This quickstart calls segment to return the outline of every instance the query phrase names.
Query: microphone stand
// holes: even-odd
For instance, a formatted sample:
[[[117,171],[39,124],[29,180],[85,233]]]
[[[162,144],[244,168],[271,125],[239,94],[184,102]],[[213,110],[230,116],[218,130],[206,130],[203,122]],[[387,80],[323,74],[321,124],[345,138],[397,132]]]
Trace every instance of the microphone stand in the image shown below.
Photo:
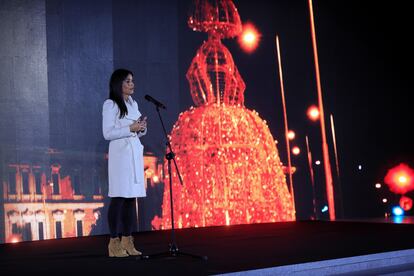
[[[159,109],[159,105],[156,105],[156,110],[158,114],[163,130],[166,140],[166,144],[168,147],[169,152],[165,156],[168,162],[169,185],[170,193],[170,198],[171,220],[171,242],[169,245],[169,250],[167,251],[148,255],[148,258],[165,257],[169,257],[188,256],[199,259],[206,260],[209,258],[206,256],[201,256],[188,253],[179,250],[177,244],[175,240],[175,233],[173,203],[172,177],[171,168],[171,160],[173,160],[176,171],[181,185],[183,185],[183,182],[175,159],[175,155],[173,151],[170,143],[168,137]]]

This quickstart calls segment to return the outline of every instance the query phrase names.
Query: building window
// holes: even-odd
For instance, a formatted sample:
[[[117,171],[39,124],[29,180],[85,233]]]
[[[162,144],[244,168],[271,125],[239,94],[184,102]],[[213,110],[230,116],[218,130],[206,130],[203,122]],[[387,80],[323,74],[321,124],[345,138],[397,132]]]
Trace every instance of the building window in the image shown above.
[[[74,178],[73,185],[74,193],[75,195],[79,195],[81,194],[80,189],[80,179],[79,175],[75,175]]]
[[[12,226],[12,234],[19,234],[19,231],[17,223],[13,223]]]
[[[35,172],[34,175],[35,180],[35,184],[36,194],[42,194],[41,179],[41,173],[39,172]]]
[[[14,172],[9,172],[9,194],[16,194],[16,173]]]
[[[62,238],[62,225],[61,221],[56,221],[55,224],[55,233],[56,231],[55,236],[57,238]]]
[[[39,222],[38,224],[39,240],[44,240],[44,229],[43,222]]]
[[[77,235],[78,237],[82,237],[83,235],[83,225],[82,220],[77,220],[76,223],[77,231]]]
[[[101,193],[101,188],[98,176],[96,174],[93,179],[94,183],[94,195],[101,195],[102,191]]]
[[[52,174],[53,190],[53,194],[56,195],[60,194],[59,179],[59,175],[57,174]]]
[[[25,223],[24,229],[23,230],[22,237],[23,241],[31,241],[32,239],[31,223],[29,222],[30,223]]]
[[[30,193],[29,188],[29,176],[28,172],[22,172],[22,186],[23,194],[28,194]]]

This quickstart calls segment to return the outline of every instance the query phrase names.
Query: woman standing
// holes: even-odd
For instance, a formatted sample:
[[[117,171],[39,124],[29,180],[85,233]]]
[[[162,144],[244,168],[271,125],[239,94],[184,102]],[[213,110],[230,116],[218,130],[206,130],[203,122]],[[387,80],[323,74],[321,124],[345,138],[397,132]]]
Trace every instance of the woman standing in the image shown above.
[[[109,140],[108,169],[109,197],[111,198],[108,213],[108,221],[111,237],[108,247],[109,257],[125,257],[129,255],[141,255],[141,253],[135,249],[133,242],[133,238],[131,234],[134,217],[135,198],[146,196],[144,177],[143,147],[139,138],[147,133],[146,117],[141,119],[141,114],[138,109],[138,104],[131,96],[134,92],[133,73],[125,69],[117,69],[112,73],[109,86],[109,98],[103,103],[103,135],[106,140]],[[120,217],[122,224],[122,239],[118,237],[117,225]]]

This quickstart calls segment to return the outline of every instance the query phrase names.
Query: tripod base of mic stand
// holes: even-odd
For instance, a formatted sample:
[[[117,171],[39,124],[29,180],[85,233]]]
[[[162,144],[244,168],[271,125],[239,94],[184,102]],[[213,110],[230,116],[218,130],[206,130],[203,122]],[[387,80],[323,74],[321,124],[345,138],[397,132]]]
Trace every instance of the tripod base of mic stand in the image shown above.
[[[168,251],[158,253],[147,255],[148,259],[155,258],[160,258],[167,257],[165,258],[172,257],[176,257],[183,256],[190,257],[203,260],[207,262],[208,258],[207,256],[201,256],[185,252],[180,251],[176,245],[177,244],[170,244],[169,247],[170,247]]]

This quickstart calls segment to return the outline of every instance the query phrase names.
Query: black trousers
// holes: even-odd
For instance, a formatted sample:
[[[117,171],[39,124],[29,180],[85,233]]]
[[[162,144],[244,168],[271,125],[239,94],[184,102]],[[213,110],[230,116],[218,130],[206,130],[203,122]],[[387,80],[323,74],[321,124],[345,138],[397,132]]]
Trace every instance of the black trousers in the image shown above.
[[[121,232],[122,236],[130,236],[132,232],[132,227],[134,218],[135,198],[112,197],[110,203],[108,211],[108,221],[111,238],[117,238],[119,233],[117,228],[118,222],[121,218],[122,224],[122,230]]]

